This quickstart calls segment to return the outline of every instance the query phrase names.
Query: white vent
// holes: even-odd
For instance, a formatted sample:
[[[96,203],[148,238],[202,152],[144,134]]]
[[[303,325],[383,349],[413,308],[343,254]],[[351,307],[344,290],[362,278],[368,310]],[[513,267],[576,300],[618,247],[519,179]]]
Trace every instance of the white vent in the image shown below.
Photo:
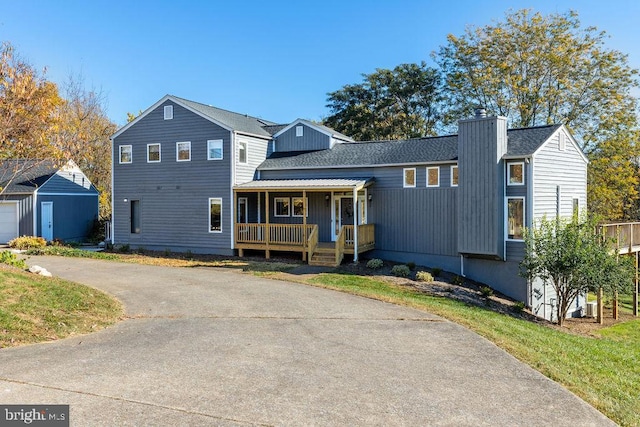
[[[302,137],[303,135],[303,126],[296,126],[296,137]]]
[[[171,105],[166,105],[168,106],[164,106],[164,120],[169,120],[173,119],[173,106]]]

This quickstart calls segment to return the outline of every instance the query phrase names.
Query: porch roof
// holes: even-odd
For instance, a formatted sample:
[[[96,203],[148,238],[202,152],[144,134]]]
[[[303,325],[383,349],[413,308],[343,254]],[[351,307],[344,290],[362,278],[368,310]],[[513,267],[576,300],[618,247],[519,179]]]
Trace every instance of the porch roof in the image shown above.
[[[375,178],[352,178],[348,179],[338,178],[330,178],[328,179],[293,179],[271,180],[256,180],[234,186],[234,190],[239,191],[300,191],[305,190],[309,191],[346,190],[358,190],[372,184]]]

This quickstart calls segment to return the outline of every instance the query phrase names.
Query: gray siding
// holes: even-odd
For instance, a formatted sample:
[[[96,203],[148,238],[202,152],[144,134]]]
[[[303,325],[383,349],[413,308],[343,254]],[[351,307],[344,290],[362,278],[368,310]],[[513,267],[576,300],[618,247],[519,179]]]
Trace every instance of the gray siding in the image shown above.
[[[275,152],[300,151],[306,151],[326,149],[330,149],[331,140],[330,136],[302,124],[299,126],[303,126],[303,136],[299,137],[296,136],[296,126],[294,126],[276,138],[275,147]]]
[[[77,196],[75,195],[41,195],[38,193],[36,209],[37,209],[37,218],[41,218],[42,202],[53,202],[53,238],[66,241],[84,242],[87,238],[94,225],[94,221],[98,219],[98,195]],[[38,237],[42,235],[41,222],[39,219],[36,224]]]
[[[231,206],[231,136],[229,131],[179,106],[174,104],[174,119],[163,120],[163,107],[172,103],[168,100],[113,140],[114,185],[113,196],[114,239],[116,244],[128,244],[162,249],[189,250],[203,252],[231,253]],[[209,198],[222,198],[222,233],[209,233]],[[141,234],[130,234],[130,200],[139,200],[141,211]],[[207,160],[207,140],[223,139],[223,160]],[[176,162],[176,143],[180,141],[191,141],[191,162]],[[148,143],[161,143],[161,163],[146,163],[146,148]],[[119,164],[118,149],[119,145],[133,145],[132,164]]]
[[[570,137],[564,133],[564,128],[560,128],[540,149],[534,156],[533,167],[533,195],[535,204],[533,211],[534,219],[538,220],[544,216],[551,218],[555,217],[558,211],[557,204],[557,192],[559,186],[560,192],[560,207],[559,212],[561,217],[570,217],[572,213],[572,198],[578,198],[581,213],[586,210],[587,196],[587,166],[577,147],[571,143]],[[566,145],[564,151],[559,151],[559,138],[561,134],[565,134]]]
[[[60,170],[47,181],[37,192],[51,194],[57,193],[74,194],[90,194],[97,195],[98,193],[84,173],[79,170],[70,170],[68,171]]]
[[[504,168],[501,158],[506,152],[507,145],[506,120],[500,116],[459,121],[458,149],[459,155],[458,228],[458,249],[460,253],[487,255],[502,258],[504,254],[504,226],[503,222],[504,212]]]
[[[239,184],[251,181],[255,178],[255,173],[257,168],[265,159],[267,155],[268,145],[270,144],[270,140],[263,139],[241,135],[237,135],[236,138],[235,174],[235,184]],[[247,163],[243,164],[238,162],[239,142],[247,142]]]
[[[34,217],[33,206],[33,197],[32,193],[27,195],[0,195],[0,201],[18,201],[19,228],[18,228],[19,236],[31,236],[36,235],[33,226]]]

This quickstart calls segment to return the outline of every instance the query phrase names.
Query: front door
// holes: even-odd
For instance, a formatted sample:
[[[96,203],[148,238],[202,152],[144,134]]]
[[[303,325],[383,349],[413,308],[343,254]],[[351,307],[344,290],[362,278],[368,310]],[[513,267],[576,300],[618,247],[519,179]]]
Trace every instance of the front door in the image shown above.
[[[237,223],[247,223],[248,221],[248,199],[245,197],[240,197],[239,199],[238,197],[237,218]]]
[[[338,196],[334,198],[334,226],[332,236],[332,241],[336,241],[341,229],[342,225],[353,225],[354,221],[353,214],[354,216],[353,199],[351,196]]]
[[[41,202],[41,236],[47,241],[53,241],[53,202]]]

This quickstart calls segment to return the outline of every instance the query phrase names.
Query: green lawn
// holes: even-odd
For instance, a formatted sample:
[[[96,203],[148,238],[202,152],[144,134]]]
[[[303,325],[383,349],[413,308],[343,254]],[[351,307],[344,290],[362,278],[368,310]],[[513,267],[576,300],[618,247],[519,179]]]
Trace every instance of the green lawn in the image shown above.
[[[83,334],[101,329],[116,322],[123,314],[122,306],[117,300],[96,289],[58,279],[39,276],[18,271],[10,271],[0,267],[0,348],[5,347],[58,339],[77,334]]]
[[[640,332],[640,321],[633,321],[603,330],[601,340],[567,333],[483,308],[469,305],[447,298],[429,296],[409,289],[395,286],[389,283],[365,277],[332,273],[319,275],[307,280],[312,284],[427,310],[467,327],[492,341],[516,357],[569,389],[621,425],[640,426]]]

